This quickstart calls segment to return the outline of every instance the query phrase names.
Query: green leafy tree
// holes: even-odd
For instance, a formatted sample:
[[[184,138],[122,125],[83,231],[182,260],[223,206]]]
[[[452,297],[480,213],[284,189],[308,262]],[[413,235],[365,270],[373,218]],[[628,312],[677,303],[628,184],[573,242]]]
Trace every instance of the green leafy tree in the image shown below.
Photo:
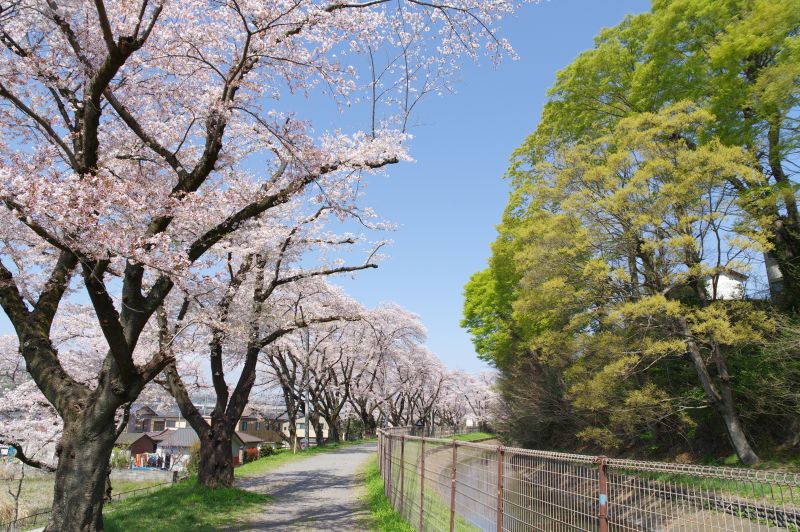
[[[491,331],[518,331],[512,358],[499,342],[482,344],[483,351],[495,355],[500,367],[522,366],[532,360],[563,375],[563,391],[579,424],[578,437],[606,448],[658,427],[690,429],[693,423],[686,411],[709,404],[716,412],[736,453],[745,464],[758,462],[739,415],[727,356],[728,352],[761,342],[774,327],[768,313],[719,300],[716,286],[720,275],[733,271],[746,271],[753,257],[770,245],[765,231],[752,228],[731,180],[753,183],[762,179],[745,150],[710,139],[699,143],[713,123],[713,115],[684,101],[656,113],[639,113],[619,121],[606,135],[565,146],[517,177],[518,184],[507,211],[499,245],[514,251],[511,256],[495,255],[491,267],[467,285],[467,308],[490,319],[467,321],[471,323],[499,323]],[[479,302],[487,279],[495,282],[498,261],[511,261],[517,288],[491,292],[507,311],[501,320]],[[676,387],[665,384],[663,373],[671,369],[691,378],[692,385]]]
[[[800,0],[777,2],[766,0],[656,0],[651,13],[630,17],[614,28],[605,30],[597,37],[594,48],[582,54],[558,75],[538,128],[515,153],[512,177],[551,157],[566,145],[605,135],[622,119],[643,112],[656,112],[679,101],[688,100],[708,109],[714,117],[705,135],[696,139],[700,144],[710,139],[747,150],[763,179],[747,182],[732,178],[731,184],[754,224],[768,223],[769,251],[774,256],[783,275],[783,305],[792,308],[800,301],[800,218],[797,205],[797,185],[794,174],[800,139],[798,120],[800,86]]]

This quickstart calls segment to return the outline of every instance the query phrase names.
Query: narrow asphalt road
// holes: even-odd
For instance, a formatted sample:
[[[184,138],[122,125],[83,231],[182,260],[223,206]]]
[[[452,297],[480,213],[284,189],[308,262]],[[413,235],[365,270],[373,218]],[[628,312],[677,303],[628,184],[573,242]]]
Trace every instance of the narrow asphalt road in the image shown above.
[[[310,458],[287,464],[262,476],[240,479],[238,486],[270,495],[273,499],[240,530],[324,531],[333,530],[364,530],[368,512],[359,500],[359,481],[356,477],[357,472],[364,462],[374,457],[377,447],[375,443],[368,443],[317,455]]]

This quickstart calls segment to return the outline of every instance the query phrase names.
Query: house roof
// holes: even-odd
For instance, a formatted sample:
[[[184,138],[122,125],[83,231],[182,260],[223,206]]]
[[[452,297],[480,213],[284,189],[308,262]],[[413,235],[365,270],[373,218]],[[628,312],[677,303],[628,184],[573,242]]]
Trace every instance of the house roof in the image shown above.
[[[161,431],[149,432],[145,433],[154,441],[159,442],[166,438],[170,434],[168,434],[172,430],[166,429]]]
[[[236,434],[244,444],[253,443],[260,443],[264,441],[262,438],[243,432],[237,431]]]
[[[134,433],[124,432],[115,440],[115,445],[131,445],[140,439],[145,438],[153,440],[148,434],[144,433]]]
[[[163,447],[190,447],[195,443],[199,441],[199,438],[196,432],[191,428],[182,428],[168,431],[160,441],[159,445]]]
[[[193,428],[181,428],[177,429],[169,429],[164,432],[161,439],[157,440],[160,447],[169,447],[186,448],[190,447],[199,441],[199,437]],[[234,433],[234,438],[238,440],[241,445],[243,443],[242,439],[238,433]]]
[[[131,409],[131,413],[134,413],[138,415],[157,415],[156,411],[147,405],[136,405]]]
[[[748,279],[748,275],[742,273],[732,269],[728,268],[722,268],[715,274],[721,277],[727,277],[736,281],[743,282]],[[705,276],[706,280],[714,277],[714,274],[710,274]]]

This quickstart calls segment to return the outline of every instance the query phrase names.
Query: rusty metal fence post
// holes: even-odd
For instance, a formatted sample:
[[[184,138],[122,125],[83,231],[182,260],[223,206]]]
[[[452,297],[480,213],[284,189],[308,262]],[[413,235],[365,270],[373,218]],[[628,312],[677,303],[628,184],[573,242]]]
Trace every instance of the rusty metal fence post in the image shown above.
[[[425,441],[424,437],[421,441],[420,462],[420,508],[419,527],[419,531],[424,531],[424,496],[425,474]]]
[[[598,522],[599,532],[608,532],[608,520],[607,516],[608,504],[607,474],[606,469],[609,459],[604,456],[598,456],[594,461],[598,466],[598,504]]]
[[[404,483],[405,457],[404,459],[405,439],[405,435],[401,435],[400,465],[400,489],[399,512],[402,517],[404,509],[404,491],[405,493]]]
[[[457,441],[453,439],[452,446],[452,457],[451,480],[450,507],[450,532],[454,532],[455,511],[456,493],[457,463]]]
[[[390,437],[389,440],[389,458],[387,470],[388,484],[388,497],[391,505],[394,506],[394,501],[393,494],[394,490],[393,469],[393,456],[394,438]]]
[[[498,467],[497,474],[498,478],[497,489],[497,532],[502,532],[503,528],[503,515],[504,511],[503,504],[503,489],[504,457],[504,448],[499,445],[497,449],[498,453],[497,458]]]

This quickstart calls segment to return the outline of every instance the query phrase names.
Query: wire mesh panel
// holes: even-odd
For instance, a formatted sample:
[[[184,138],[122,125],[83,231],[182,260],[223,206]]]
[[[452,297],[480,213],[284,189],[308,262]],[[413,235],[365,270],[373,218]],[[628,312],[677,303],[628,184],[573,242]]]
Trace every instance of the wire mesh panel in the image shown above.
[[[549,452],[414,436],[406,428],[381,432],[380,445],[381,467],[393,507],[418,531],[600,531],[719,531],[723,530],[800,532],[800,475],[792,473],[614,459],[583,455]]]
[[[597,530],[598,526],[598,475],[591,456],[549,453],[510,448],[505,448],[505,470],[503,530],[516,531],[538,530],[575,531]]]
[[[721,468],[624,460],[608,460],[609,509],[609,530],[630,530],[661,531],[696,530],[800,531],[800,475],[778,472],[728,468]]]
[[[478,530],[496,530],[498,521],[498,489],[500,476],[498,470],[498,454],[497,447],[459,444],[457,448],[456,471],[456,481],[455,512],[464,525],[468,524]]]
[[[423,496],[425,515],[423,530],[429,531],[448,531],[450,527],[450,503],[452,458],[452,443],[446,440],[432,440],[425,439],[424,477],[424,492]]]

